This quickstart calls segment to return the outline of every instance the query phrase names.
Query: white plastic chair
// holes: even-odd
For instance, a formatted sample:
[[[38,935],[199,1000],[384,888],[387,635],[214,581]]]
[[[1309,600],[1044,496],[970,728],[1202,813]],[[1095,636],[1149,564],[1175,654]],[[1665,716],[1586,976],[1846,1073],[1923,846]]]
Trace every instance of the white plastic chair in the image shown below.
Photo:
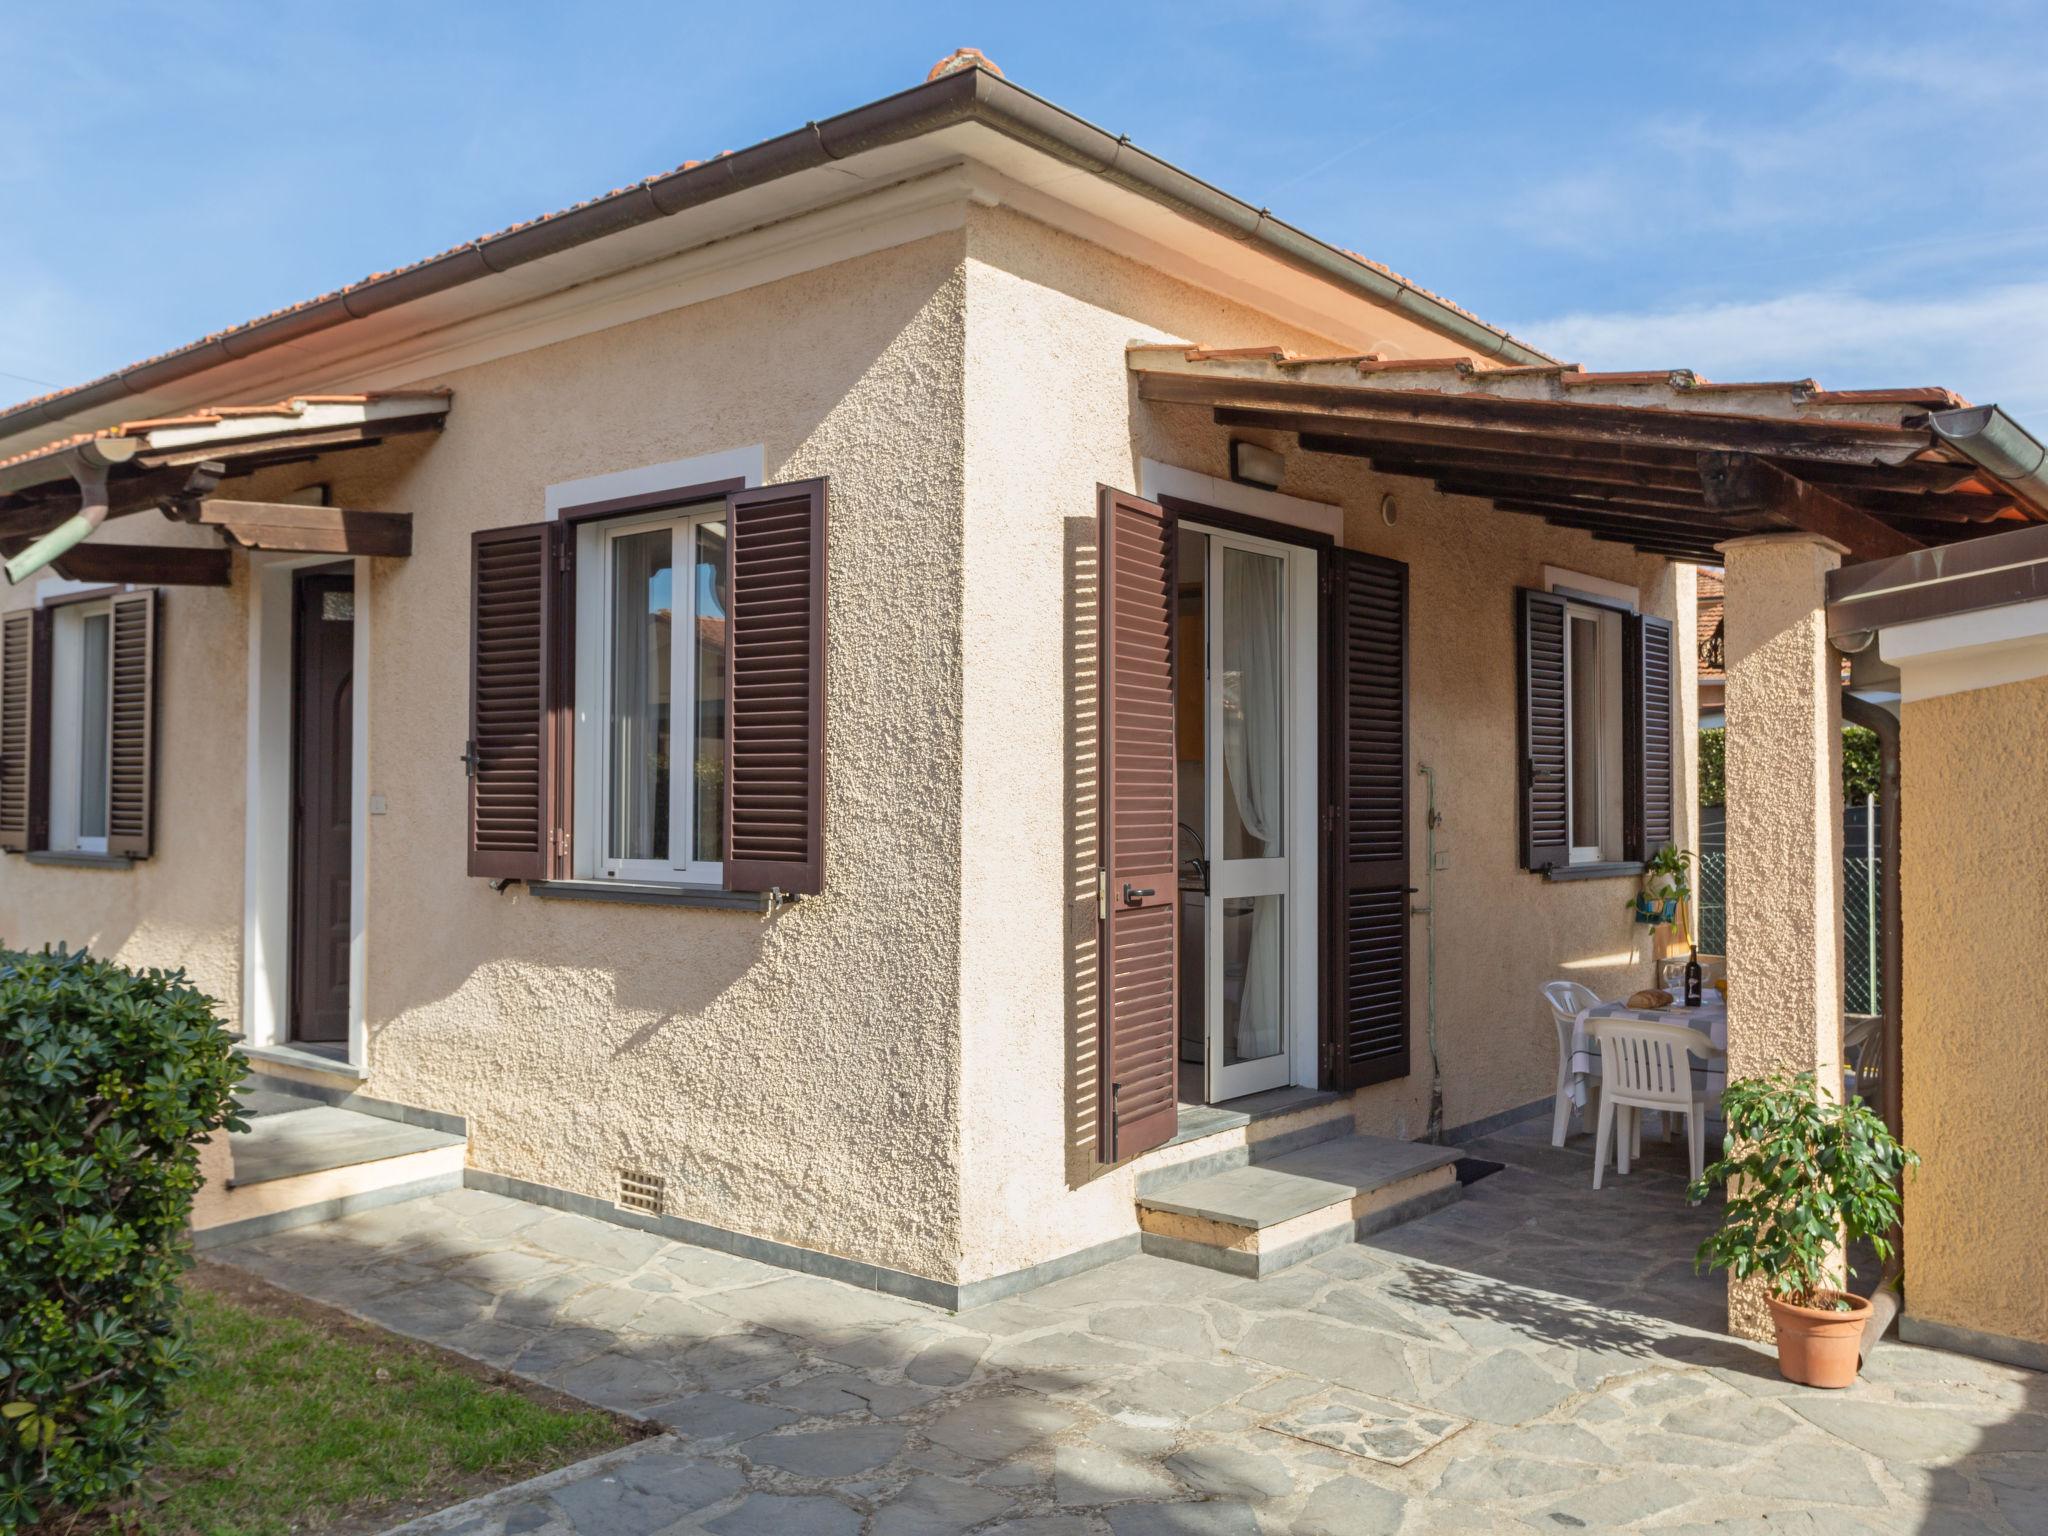
[[[1884,1069],[1882,1058],[1882,1017],[1875,1015],[1849,1015],[1845,1021],[1844,1045],[1847,1068],[1844,1075],[1844,1096],[1858,1095],[1870,1100]]]
[[[1600,1043],[1603,1080],[1595,1150],[1594,1189],[1601,1189],[1610,1143],[1614,1145],[1618,1173],[1628,1174],[1632,1149],[1639,1155],[1641,1110],[1654,1108],[1668,1120],[1674,1113],[1686,1116],[1690,1176],[1697,1181],[1703,1172],[1708,1095],[1694,1090],[1690,1054],[1710,1057],[1719,1053],[1703,1034],[1685,1027],[1623,1019],[1593,1020],[1588,1032]],[[1615,1121],[1625,1114],[1620,1141],[1615,1140]]]
[[[1542,992],[1552,1012],[1558,1039],[1558,1055],[1552,1145],[1559,1148],[1565,1145],[1572,1109],[1572,1041],[1577,1018],[1585,1009],[1598,1005],[1601,999],[1587,987],[1574,981],[1558,980],[1543,985]],[[1588,1124],[1593,1119],[1589,1103]]]

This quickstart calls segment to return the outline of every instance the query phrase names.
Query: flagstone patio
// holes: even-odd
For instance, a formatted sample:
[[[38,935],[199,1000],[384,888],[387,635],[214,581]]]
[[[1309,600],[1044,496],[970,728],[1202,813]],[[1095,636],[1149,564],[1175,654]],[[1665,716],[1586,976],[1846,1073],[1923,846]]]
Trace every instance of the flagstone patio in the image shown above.
[[[639,1536],[704,1530],[723,1536],[925,1536],[998,1530],[1014,1536],[1207,1536],[1603,1530],[2036,1534],[2048,1530],[2048,1377],[1891,1341],[1850,1392],[1823,1395],[1784,1384],[1767,1352],[1725,1337],[1722,1281],[1693,1275],[1690,1256],[1713,1217],[1682,1203],[1682,1152],[1646,1140],[1647,1164],[1593,1193],[1585,1138],[1552,1150],[1545,1120],[1465,1149],[1508,1166],[1435,1214],[1260,1282],[1139,1256],[958,1316],[476,1191],[459,1191],[257,1240],[213,1255],[295,1290],[601,1404],[659,1420],[674,1433],[419,1523],[476,1536]]]

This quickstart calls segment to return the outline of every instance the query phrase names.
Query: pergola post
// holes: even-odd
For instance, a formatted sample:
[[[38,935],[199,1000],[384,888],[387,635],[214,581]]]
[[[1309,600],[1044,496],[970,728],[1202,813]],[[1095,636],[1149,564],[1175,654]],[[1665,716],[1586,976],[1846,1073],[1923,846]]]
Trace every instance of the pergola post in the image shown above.
[[[1835,1095],[1841,1088],[1843,1002],[1842,725],[1839,660],[1826,640],[1826,576],[1840,565],[1844,547],[1825,537],[1800,533],[1738,538],[1722,545],[1725,567],[1728,1046],[1728,1078],[1811,1071]],[[1762,1287],[1729,1280],[1729,1331],[1766,1342],[1775,1337]]]

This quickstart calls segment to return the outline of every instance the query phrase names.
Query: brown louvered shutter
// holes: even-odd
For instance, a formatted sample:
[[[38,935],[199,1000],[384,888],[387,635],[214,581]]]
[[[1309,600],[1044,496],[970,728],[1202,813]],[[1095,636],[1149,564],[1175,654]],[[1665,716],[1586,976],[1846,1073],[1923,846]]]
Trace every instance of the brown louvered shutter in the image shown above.
[[[1098,830],[1103,888],[1098,941],[1098,1155],[1104,1163],[1123,1160],[1169,1140],[1177,1130],[1177,1000],[1179,919],[1176,858],[1178,813],[1174,682],[1175,526],[1160,506],[1104,487],[1099,503],[1099,743]]]
[[[1567,792],[1565,652],[1566,602],[1561,596],[1531,589],[1518,590],[1519,706],[1522,751],[1520,800],[1523,868],[1540,871],[1570,862]]]
[[[472,686],[468,748],[468,871],[472,876],[527,880],[547,879],[566,867],[566,838],[562,820],[563,783],[557,758],[563,743],[557,728],[554,629],[562,596],[561,557],[566,532],[558,522],[535,522],[476,532],[472,538]]]
[[[1629,615],[1624,619],[1624,656],[1625,718],[1628,742],[1625,857],[1646,861],[1675,839],[1673,626],[1667,619]]]
[[[1342,550],[1332,552],[1332,646],[1338,758],[1335,842],[1340,883],[1336,913],[1338,940],[1332,962],[1335,1011],[1333,1087],[1352,1088],[1406,1076],[1410,1069],[1409,785],[1407,655],[1407,567],[1400,563]]]
[[[43,848],[47,842],[47,757],[49,689],[48,678],[50,615],[45,609],[26,609],[10,612],[0,624],[0,851],[21,852]]]
[[[727,495],[729,579],[724,883],[729,890],[812,894],[822,889],[825,855],[827,528],[826,482],[822,479],[738,490]]]
[[[116,595],[111,601],[109,753],[107,852],[134,858],[149,858],[153,844],[156,707],[159,671],[160,598],[153,589]]]

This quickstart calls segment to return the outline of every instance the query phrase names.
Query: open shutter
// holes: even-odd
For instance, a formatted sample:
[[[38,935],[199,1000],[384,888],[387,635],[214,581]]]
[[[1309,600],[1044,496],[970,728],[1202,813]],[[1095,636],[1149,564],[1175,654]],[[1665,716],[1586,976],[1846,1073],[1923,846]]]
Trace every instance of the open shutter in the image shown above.
[[[1565,658],[1566,602],[1561,596],[1531,589],[1518,590],[1519,702],[1522,753],[1521,776],[1521,822],[1524,868],[1539,871],[1569,863],[1566,739],[1567,733]]]
[[[1624,621],[1624,675],[1627,754],[1625,833],[1625,858],[1645,861],[1675,839],[1673,703],[1673,629],[1669,620],[1629,614]]]
[[[1177,1130],[1177,1003],[1179,920],[1174,665],[1175,525],[1160,506],[1104,487],[1099,503],[1099,741],[1098,830],[1102,885],[1099,900],[1098,1154],[1105,1163],[1128,1158],[1169,1140]]]
[[[546,879],[564,868],[567,850],[561,817],[563,786],[557,760],[561,745],[555,717],[554,632],[561,595],[560,568],[565,532],[560,523],[530,523],[476,532],[472,538],[472,682],[468,748],[468,872],[473,876],[527,880]]]
[[[109,753],[107,850],[111,854],[145,859],[152,851],[156,748],[155,737],[160,599],[154,589],[116,595],[111,602]]]
[[[1331,553],[1336,765],[1335,869],[1341,882],[1334,911],[1338,930],[1332,964],[1335,1013],[1333,1086],[1347,1089],[1406,1076],[1410,1069],[1409,784],[1407,657],[1407,567],[1402,564],[1342,550]]]
[[[735,891],[779,890],[794,895],[817,893],[824,883],[827,487],[823,479],[733,491],[727,495],[729,570],[727,680],[725,885]]]
[[[8,613],[0,623],[0,851],[20,852],[41,848],[47,843],[47,787],[49,615],[45,609],[23,609]]]

